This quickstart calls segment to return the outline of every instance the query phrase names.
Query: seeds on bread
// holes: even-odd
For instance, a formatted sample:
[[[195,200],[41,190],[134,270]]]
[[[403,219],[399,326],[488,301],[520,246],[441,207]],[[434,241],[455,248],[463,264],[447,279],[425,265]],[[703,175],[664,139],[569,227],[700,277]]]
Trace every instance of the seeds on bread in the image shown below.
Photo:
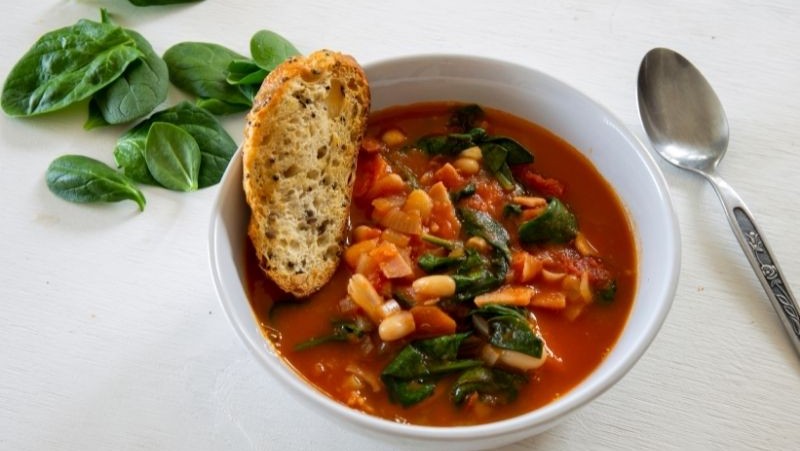
[[[263,270],[283,290],[297,297],[305,297],[318,290],[329,281],[338,266],[344,246],[359,146],[366,129],[370,105],[370,91],[364,72],[353,58],[333,51],[321,50],[304,57],[291,58],[272,71],[263,82],[247,118],[243,148],[243,186],[251,214],[248,232]]]

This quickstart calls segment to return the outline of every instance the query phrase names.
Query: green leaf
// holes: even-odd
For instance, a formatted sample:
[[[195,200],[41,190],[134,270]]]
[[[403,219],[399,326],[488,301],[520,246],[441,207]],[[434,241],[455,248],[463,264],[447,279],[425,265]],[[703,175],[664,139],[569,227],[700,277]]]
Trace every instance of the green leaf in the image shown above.
[[[299,351],[309,349],[326,343],[335,342],[343,342],[347,341],[352,342],[363,336],[365,332],[364,329],[354,322],[342,321],[333,321],[333,331],[329,334],[311,339],[295,345],[294,350]]]
[[[469,183],[464,187],[460,190],[455,191],[450,193],[450,197],[453,204],[457,203],[460,200],[466,197],[470,197],[476,193],[476,187],[474,183]]]
[[[83,126],[84,130],[89,130],[98,127],[106,126],[110,124],[106,121],[93,97],[88,104],[88,114],[87,119]]]
[[[526,243],[549,242],[561,243],[568,242],[576,236],[578,230],[577,219],[567,208],[561,201],[556,198],[551,198],[545,211],[535,218],[520,225],[519,230],[519,237],[521,242]]]
[[[215,115],[224,115],[236,113],[248,110],[250,106],[239,103],[230,103],[217,99],[199,98],[196,102],[196,106],[205,110]]]
[[[253,58],[258,66],[267,71],[271,71],[278,65],[287,59],[301,53],[288,40],[276,33],[268,30],[260,30],[253,35],[250,42],[250,51]]]
[[[201,156],[198,144],[192,136],[180,127],[166,122],[155,122],[151,126],[146,138],[145,153],[145,161],[152,176],[163,186],[169,189],[179,191],[193,191],[198,189],[198,177]]]
[[[482,211],[474,210],[467,208],[459,208],[457,211],[465,231],[468,235],[481,237],[493,246],[502,252],[503,256],[509,261],[511,260],[511,253],[509,247],[510,236],[504,227],[493,219],[489,214]]]
[[[479,295],[497,289],[504,283],[508,268],[508,262],[501,252],[496,248],[489,259],[469,248],[466,252],[467,258],[452,276],[456,283],[456,300],[461,302],[470,301]]]
[[[612,303],[616,295],[617,289],[617,285],[615,280],[610,280],[602,287],[597,291],[599,301],[605,304]]]
[[[244,109],[250,108],[252,101],[239,88],[227,82],[228,68],[232,61],[246,59],[245,57],[223,46],[211,43],[195,42],[183,42],[170,47],[165,53],[163,58],[168,67],[170,81],[180,89],[201,99],[212,99],[230,105],[239,105]]]
[[[474,315],[480,316],[487,320],[489,332],[488,340],[491,344],[500,348],[512,350],[540,358],[543,351],[543,340],[534,333],[528,321],[521,311],[514,308],[489,304],[473,312]]]
[[[449,120],[449,126],[465,132],[475,128],[484,117],[485,113],[479,105],[475,104],[467,104],[469,105],[462,106],[454,110]]]
[[[82,19],[74,25],[48,32],[39,39],[14,66],[6,79],[0,100],[3,110],[10,116],[26,117],[55,111],[88,98],[118,78],[132,62],[141,56],[141,52],[136,48],[134,40],[120,27]]]
[[[412,405],[424,399],[434,392],[436,383],[441,375],[481,365],[482,361],[474,360],[457,360],[457,354],[462,342],[469,334],[463,333],[415,341],[403,348],[381,373],[381,378],[387,388],[391,400],[404,406]]]
[[[429,273],[448,269],[458,265],[463,262],[466,258],[465,256],[457,257],[439,257],[429,253],[427,253],[420,256],[417,261],[419,266],[426,272]]]
[[[174,107],[158,112],[126,133],[118,139],[114,152],[115,160],[124,173],[140,183],[157,184],[149,173],[144,157],[145,143],[150,126],[156,122],[166,122],[180,127],[192,135],[197,142],[201,153],[201,162],[197,185],[202,188],[218,183],[236,149],[237,145],[215,117],[211,113],[188,102],[182,102]]]
[[[134,200],[139,207],[140,211],[144,209],[146,201],[142,193],[131,180],[100,161],[88,157],[77,155],[66,155],[58,158],[51,163],[46,172],[46,183],[51,192],[57,196],[68,201],[77,203],[100,202],[116,202],[124,200]]]
[[[254,61],[245,59],[243,60],[232,60],[228,67],[226,81],[230,84],[234,85],[261,84],[268,73],[268,71],[258,66]]]
[[[475,146],[474,138],[476,137],[469,133],[453,133],[445,135],[430,135],[422,137],[416,142],[415,147],[432,156],[439,155],[448,155],[453,156],[470,147]]]
[[[497,135],[486,137],[483,142],[499,146],[505,149],[507,155],[506,162],[510,165],[526,164],[534,162],[533,154],[529,150],[513,139],[508,137]]]
[[[457,380],[451,390],[451,398],[456,405],[460,405],[473,393],[478,393],[482,401],[493,406],[510,403],[517,397],[520,386],[528,380],[525,376],[493,368],[477,367],[465,371]]]
[[[122,124],[145,116],[151,112],[166,99],[169,82],[169,76],[166,64],[141,34],[132,30],[125,30],[133,39],[137,47],[142,53],[142,57],[130,64],[123,74],[109,85],[94,95],[91,102],[99,111],[106,123],[111,124]]]

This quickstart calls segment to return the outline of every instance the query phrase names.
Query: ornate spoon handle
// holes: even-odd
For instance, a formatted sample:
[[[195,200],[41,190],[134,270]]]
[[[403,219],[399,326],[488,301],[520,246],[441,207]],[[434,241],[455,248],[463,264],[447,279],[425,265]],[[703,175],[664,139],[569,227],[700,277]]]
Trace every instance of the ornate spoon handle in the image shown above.
[[[749,210],[739,196],[728,183],[714,174],[705,174],[717,193],[725,208],[726,214],[734,233],[779,317],[796,350],[800,355],[800,307],[791,291],[775,258],[763,235],[757,226]]]

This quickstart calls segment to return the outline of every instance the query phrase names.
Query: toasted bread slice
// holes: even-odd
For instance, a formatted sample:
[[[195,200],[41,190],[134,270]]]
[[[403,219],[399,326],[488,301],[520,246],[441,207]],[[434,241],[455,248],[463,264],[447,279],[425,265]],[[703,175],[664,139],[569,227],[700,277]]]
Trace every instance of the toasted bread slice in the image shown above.
[[[305,57],[297,57],[286,61],[271,72],[263,82],[248,116],[243,147],[244,178],[243,185],[251,215],[248,232],[263,270],[283,290],[297,297],[305,297],[317,291],[329,281],[338,266],[345,242],[358,150],[366,128],[370,105],[370,91],[364,72],[352,57],[322,49]]]

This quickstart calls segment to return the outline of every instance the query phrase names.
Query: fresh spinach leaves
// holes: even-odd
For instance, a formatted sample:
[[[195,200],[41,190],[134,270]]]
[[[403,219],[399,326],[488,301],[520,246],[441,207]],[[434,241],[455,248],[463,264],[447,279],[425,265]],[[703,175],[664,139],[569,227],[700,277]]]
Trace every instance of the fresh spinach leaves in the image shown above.
[[[412,342],[402,349],[397,355],[384,369],[381,374],[381,378],[387,388],[391,400],[404,406],[408,406],[418,403],[432,394],[438,380],[442,375],[483,365],[481,360],[458,359],[458,351],[463,341],[469,334],[463,333],[444,336]]]
[[[456,271],[452,276],[456,284],[456,301],[463,302],[470,301],[479,295],[499,288],[504,282],[509,266],[508,261],[500,251],[496,250],[488,257],[484,256],[472,249],[466,249],[466,259],[458,267]]]
[[[477,367],[465,371],[456,381],[451,390],[451,399],[457,405],[462,405],[469,395],[477,392],[482,402],[492,405],[507,404],[516,399],[520,386],[528,381],[524,375],[512,373],[497,368]]]
[[[267,30],[260,30],[253,35],[250,42],[250,52],[255,62],[259,67],[268,72],[287,59],[300,53],[294,45],[282,36],[274,32]]]
[[[518,309],[494,304],[490,304],[475,310],[472,314],[480,317],[488,322],[488,339],[491,344],[497,347],[519,352],[540,358],[543,351],[543,341],[532,330],[524,314]]]
[[[418,258],[417,262],[421,269],[428,273],[446,270],[458,265],[466,260],[466,256],[453,257],[447,256],[442,257],[436,256],[430,253],[425,253]]]
[[[204,109],[185,101],[173,107],[156,113],[126,133],[118,139],[114,152],[115,160],[124,173],[140,183],[153,184],[157,183],[149,173],[144,157],[146,139],[151,125],[156,122],[164,122],[179,126],[189,133],[197,142],[201,155],[201,161],[198,182],[199,189],[218,183],[236,149],[236,144],[227,132],[213,115]]]
[[[147,115],[166,99],[168,87],[168,72],[166,64],[142,35],[133,30],[127,29],[126,33],[133,39],[142,56],[131,64],[119,78],[93,96],[90,105],[90,112],[93,108],[103,120],[101,124],[120,124],[132,121]],[[97,124],[97,114],[90,113],[90,118],[85,129]]]
[[[156,122],[151,125],[147,135],[144,155],[149,172],[161,185],[169,189],[179,191],[193,191],[198,189],[198,178],[201,156],[199,147],[192,135],[176,125],[164,122]]]
[[[476,104],[469,104],[456,108],[452,113],[448,125],[453,128],[460,131],[465,132],[479,126],[479,122],[484,118],[485,114],[482,108]]]
[[[51,163],[46,172],[46,183],[51,192],[57,196],[68,201],[80,203],[97,202],[116,202],[124,200],[132,200],[136,202],[140,210],[144,209],[146,201],[141,191],[137,188],[132,180],[103,163],[99,161],[88,157],[77,155],[66,155],[58,158]]]
[[[511,260],[511,253],[509,247],[510,236],[504,227],[493,219],[490,215],[482,211],[465,208],[459,208],[457,211],[465,231],[468,235],[481,237],[501,252],[508,262]]]
[[[42,36],[14,66],[6,79],[0,100],[3,110],[10,116],[27,117],[55,111],[88,98],[114,81],[126,70],[128,66],[142,55],[133,38],[118,26],[81,19],[74,25],[49,32]]]
[[[578,230],[577,219],[560,200],[554,197],[549,200],[546,210],[538,216],[520,225],[518,230],[520,241],[524,243],[549,242],[561,243],[566,242],[572,239],[576,236]]]
[[[335,342],[352,342],[357,340],[362,337],[365,333],[364,329],[354,322],[350,321],[343,321],[339,320],[333,322],[333,331],[329,334],[310,339],[295,345],[294,350],[299,351],[309,349],[326,343]]]
[[[217,44],[200,42],[182,42],[171,47],[164,53],[163,58],[168,67],[170,81],[180,89],[201,99],[214,99],[221,105],[212,112],[221,111],[225,112],[242,111],[250,108],[251,100],[238,86],[228,83],[227,78],[228,67],[234,61],[240,61],[247,58],[227,48]]]

